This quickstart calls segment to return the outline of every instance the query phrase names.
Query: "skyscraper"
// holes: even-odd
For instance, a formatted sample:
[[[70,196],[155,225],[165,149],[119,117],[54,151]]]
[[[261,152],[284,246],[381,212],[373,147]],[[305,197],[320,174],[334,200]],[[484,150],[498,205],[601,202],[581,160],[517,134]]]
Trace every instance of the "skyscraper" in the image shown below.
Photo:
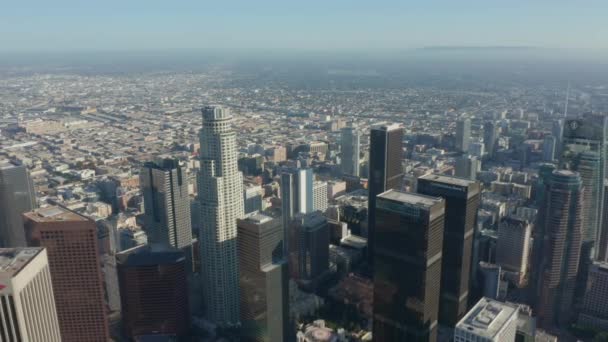
[[[313,211],[314,202],[313,189],[313,174],[312,169],[291,169],[281,173],[281,203],[284,234],[286,238],[285,248],[288,249],[288,237],[290,236],[289,227],[291,219],[298,213],[309,213]]]
[[[608,263],[604,262],[595,262],[590,268],[586,291],[580,312],[578,318],[578,324],[584,326],[593,328],[599,331],[604,330],[608,330],[608,306],[605,304],[608,303]]]
[[[607,161],[608,116],[593,114],[586,114],[578,118],[567,119],[564,124],[563,131],[560,161],[561,168],[579,172],[587,193],[584,197],[593,199],[585,202],[583,210],[587,219],[583,234],[585,245],[599,245],[597,242],[602,234],[603,221],[602,209],[604,205],[604,189],[602,180],[607,177],[606,166]],[[598,258],[599,248],[594,248],[593,257]]]
[[[328,186],[327,182],[321,181],[314,181],[313,184],[313,211],[322,211],[324,214],[328,207],[328,198],[327,194],[328,190]]]
[[[378,196],[375,208],[376,214],[376,247],[374,251],[374,287],[373,328],[374,341],[436,341],[437,337],[443,234],[445,208],[443,199],[398,191],[389,190]]]
[[[540,291],[537,308],[539,325],[543,327],[562,326],[571,319],[574,293],[579,264],[582,234],[583,192],[582,182],[578,173],[565,170],[555,170],[547,187],[544,208],[544,222],[539,223],[544,225],[544,239],[543,254],[540,268],[535,271],[541,274]]]
[[[201,228],[200,239],[203,293],[208,319],[220,325],[234,325],[239,323],[239,284],[237,250],[237,219],[244,215],[243,192],[243,178],[237,167],[236,132],[232,128],[233,118],[228,109],[218,106],[210,106],[202,109],[203,124],[200,134],[200,157],[201,167],[198,190],[201,213]]]
[[[455,169],[455,173],[457,177],[465,178],[471,180],[476,180],[477,173],[481,168],[481,161],[477,157],[469,155],[463,155],[456,159]]]
[[[319,210],[311,213],[305,214],[300,213],[296,214],[290,223],[289,249],[290,271],[295,279],[305,286],[314,286],[329,269],[329,229],[327,220]]]
[[[372,258],[374,254],[373,250],[375,247],[375,212],[376,197],[387,190],[392,189],[400,189],[404,177],[402,162],[403,128],[397,124],[374,126],[370,132],[369,182],[368,197],[368,255],[370,268],[374,265]]]
[[[51,278],[46,250],[42,248],[0,248],[0,302],[0,341],[7,342],[61,342],[61,339]]]
[[[484,124],[484,146],[488,157],[491,158],[493,157],[496,150],[496,144],[498,137],[498,127],[492,122],[489,121]]]
[[[7,160],[0,160],[0,247],[21,247],[26,246],[26,240],[24,235],[23,226],[22,214],[35,208],[35,194],[32,181],[26,167],[22,165],[18,165]]]
[[[122,313],[125,335],[131,339],[147,335],[158,335],[179,337],[185,335],[189,328],[189,311],[186,262],[185,256],[182,250],[160,245],[142,245],[124,251],[116,255],[122,306]]]
[[[173,159],[165,159],[160,161],[145,163],[140,174],[140,181],[144,202],[144,221],[149,243],[156,243],[180,249],[192,245],[192,229],[191,224],[190,201],[188,191],[188,184],[185,169],[180,166],[178,161]]]
[[[548,135],[544,137],[543,144],[543,161],[547,162],[551,162],[554,161],[556,153],[557,143],[557,138],[551,135]]]
[[[471,131],[471,120],[467,118],[462,118],[457,121],[456,126],[456,149],[461,152],[467,152],[469,148],[470,139]]]
[[[506,270],[517,274],[517,285],[523,284],[527,275],[527,271],[529,260],[530,242],[532,226],[527,220],[514,216],[510,216],[505,219],[499,224],[496,257],[496,263]]]
[[[289,277],[286,258],[283,252],[283,229],[281,220],[272,218],[263,214],[256,213],[238,221],[238,252],[240,279],[241,319],[243,331],[248,340],[273,342],[274,341],[288,341],[288,336],[290,329],[288,304],[289,300],[288,285]]]
[[[57,304],[57,313],[62,342],[80,342],[84,341],[99,342],[107,342],[109,337],[108,323],[106,313],[103,284],[97,240],[97,228],[95,222],[85,217],[61,207],[54,206],[35,210],[24,214],[24,226],[29,246],[36,246],[45,247],[48,253],[49,263],[55,300]]]
[[[471,266],[473,243],[477,213],[480,202],[481,192],[479,183],[465,179],[432,174],[418,178],[418,193],[445,198],[445,226],[443,240],[441,291],[439,322],[449,327],[454,327],[467,311],[471,272]]]
[[[341,150],[341,164],[343,175],[359,176],[360,150],[360,135],[356,127],[349,126],[341,129],[341,138],[340,142]]]

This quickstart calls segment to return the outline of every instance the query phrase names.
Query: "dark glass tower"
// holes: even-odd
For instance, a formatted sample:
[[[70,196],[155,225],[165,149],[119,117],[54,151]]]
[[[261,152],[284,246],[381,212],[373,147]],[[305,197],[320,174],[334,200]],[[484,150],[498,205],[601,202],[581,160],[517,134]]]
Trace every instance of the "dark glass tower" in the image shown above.
[[[6,160],[0,160],[0,247],[22,247],[26,246],[26,239],[24,234],[23,225],[22,214],[30,211],[35,208],[35,194],[33,184],[26,167]]]
[[[442,264],[441,291],[439,323],[453,328],[466,313],[468,301],[471,272],[471,265],[476,218],[479,205],[481,192],[479,183],[466,179],[437,175],[427,175],[418,179],[418,193],[445,198],[446,222],[444,233],[444,238]]]
[[[404,341],[424,342],[437,340],[439,300],[445,205],[443,199],[416,194],[390,190],[377,196],[376,209],[377,225],[374,233],[376,237],[376,247],[374,251],[374,289],[373,328],[374,340],[391,342]]]
[[[368,211],[368,247],[369,265],[373,267],[373,259],[375,244],[375,214],[376,196],[390,189],[400,189],[403,181],[402,153],[403,128],[396,124],[391,125],[385,125],[372,128],[370,134],[369,190]]]

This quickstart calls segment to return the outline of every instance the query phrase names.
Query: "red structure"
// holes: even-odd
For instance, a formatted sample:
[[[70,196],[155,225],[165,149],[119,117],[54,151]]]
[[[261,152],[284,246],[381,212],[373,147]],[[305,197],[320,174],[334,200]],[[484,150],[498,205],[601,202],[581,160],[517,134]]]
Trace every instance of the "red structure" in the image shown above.
[[[109,338],[109,332],[104,297],[102,277],[97,242],[97,228],[94,221],[61,207],[48,207],[23,214],[26,237],[29,246],[45,247],[47,251],[62,342],[107,342]]]
[[[134,340],[139,336],[156,335],[180,337],[188,333],[189,325],[189,314],[186,259],[182,251],[166,247],[153,247],[141,245],[116,254],[124,327],[126,336]]]

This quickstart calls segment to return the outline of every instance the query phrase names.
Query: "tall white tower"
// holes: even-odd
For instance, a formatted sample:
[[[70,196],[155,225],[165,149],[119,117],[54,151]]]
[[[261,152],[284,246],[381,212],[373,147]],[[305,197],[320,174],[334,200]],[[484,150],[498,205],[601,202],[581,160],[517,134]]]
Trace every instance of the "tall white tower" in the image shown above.
[[[237,167],[237,153],[236,134],[232,127],[233,119],[228,109],[218,106],[209,106],[202,109],[203,125],[200,134],[200,148],[201,170],[199,176],[198,198],[201,209],[201,224],[200,239],[203,293],[208,320],[223,326],[235,325],[239,323],[239,281],[237,251],[237,219],[244,217],[243,188],[243,178]]]

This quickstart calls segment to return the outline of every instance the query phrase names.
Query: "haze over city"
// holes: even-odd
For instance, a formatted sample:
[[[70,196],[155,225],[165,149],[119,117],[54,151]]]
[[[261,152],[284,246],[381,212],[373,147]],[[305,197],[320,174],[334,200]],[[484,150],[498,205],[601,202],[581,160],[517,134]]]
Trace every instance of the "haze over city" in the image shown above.
[[[0,10],[0,341],[7,342],[221,342],[225,341],[328,342],[608,341],[608,5],[605,1],[357,1],[94,1],[11,1]]]

